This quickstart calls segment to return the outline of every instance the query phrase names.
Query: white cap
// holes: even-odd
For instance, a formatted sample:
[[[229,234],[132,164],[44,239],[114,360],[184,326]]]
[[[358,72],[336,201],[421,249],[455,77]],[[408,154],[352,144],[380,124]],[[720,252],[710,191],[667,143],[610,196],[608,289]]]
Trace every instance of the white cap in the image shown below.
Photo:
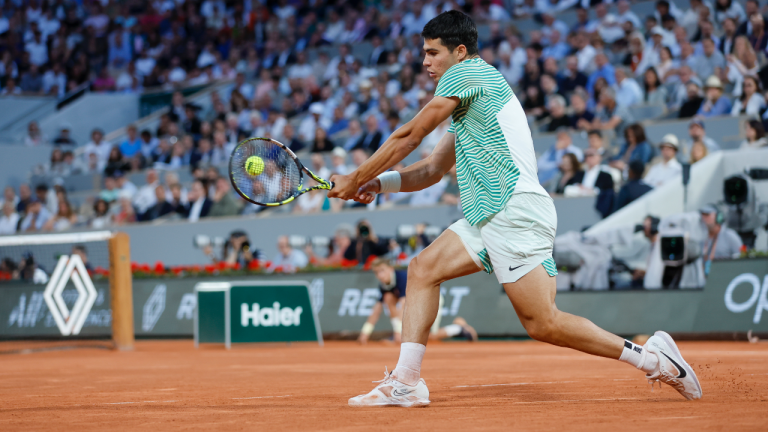
[[[319,102],[315,102],[311,104],[309,108],[309,112],[313,114],[322,115],[324,110],[323,108],[323,104]]]
[[[331,151],[332,156],[338,156],[336,157],[346,158],[347,154],[347,152],[341,147],[336,147]]]
[[[679,142],[677,137],[673,134],[666,134],[661,141],[660,146],[668,146],[672,147],[676,150],[680,149],[679,148]]]

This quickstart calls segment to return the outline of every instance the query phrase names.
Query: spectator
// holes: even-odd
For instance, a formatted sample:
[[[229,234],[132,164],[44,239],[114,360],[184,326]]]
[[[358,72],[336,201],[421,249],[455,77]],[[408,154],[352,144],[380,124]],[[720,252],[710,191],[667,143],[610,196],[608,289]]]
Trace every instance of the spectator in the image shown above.
[[[762,149],[768,146],[768,140],[766,137],[766,133],[762,122],[755,119],[749,119],[745,124],[745,135],[746,139],[740,144],[740,150]]]
[[[323,192],[319,190],[315,190],[301,195],[296,199],[296,204],[293,209],[294,213],[299,213],[306,214],[315,213],[321,211],[325,200],[325,196]],[[306,187],[310,188],[317,185],[317,182],[310,178],[307,181]]]
[[[249,238],[245,232],[240,230],[236,230],[231,233],[227,241],[224,243],[221,254],[221,258],[216,257],[211,246],[208,245],[203,248],[203,252],[211,259],[214,264],[223,262],[231,266],[239,265],[240,268],[247,268],[253,259],[259,259],[260,251],[256,249],[252,249]]]
[[[365,124],[366,130],[357,142],[352,149],[362,149],[372,153],[378,149],[382,141],[382,134],[378,126],[378,121],[375,115],[371,114],[365,119]]]
[[[6,200],[2,205],[2,216],[0,216],[0,235],[10,235],[15,234],[20,218],[19,214],[15,211],[15,207],[11,201]]]
[[[731,18],[736,20],[739,22],[745,21],[747,17],[743,7],[738,2],[731,0],[716,0],[715,3],[714,18],[719,25],[722,25],[727,18]]]
[[[34,232],[42,230],[46,223],[51,219],[52,215],[48,210],[37,198],[33,198],[28,205],[27,212],[19,227],[19,232]]]
[[[135,209],[132,206],[130,198],[126,197],[120,197],[118,200],[119,207],[117,207],[117,212],[114,214],[112,222],[116,225],[124,225],[133,223],[137,221],[137,217],[135,213]]]
[[[587,101],[587,96],[585,92],[581,91],[577,91],[572,94],[570,98],[571,103],[572,113],[570,116],[570,127],[581,130],[588,130],[592,129],[592,124],[594,120],[595,116],[591,111],[587,110],[586,99]]]
[[[43,86],[43,79],[39,72],[37,65],[31,64],[28,71],[23,74],[21,79],[20,86],[23,92],[28,93],[41,93]]]
[[[690,153],[690,164],[694,164],[699,161],[703,159],[707,156],[709,152],[706,146],[701,142],[694,142],[691,148]]]
[[[332,141],[328,139],[328,135],[322,127],[318,127],[315,129],[315,133],[311,151],[312,153],[323,152],[328,152],[334,149],[335,145]]]
[[[442,203],[455,206],[460,205],[460,191],[458,183],[456,169],[455,164],[449,171],[446,176],[447,182],[444,190],[440,200]]]
[[[61,124],[60,132],[59,136],[54,139],[53,144],[57,146],[61,146],[67,148],[73,148],[76,146],[76,142],[70,137],[71,126],[67,123]]]
[[[649,104],[665,104],[668,96],[666,88],[663,85],[655,68],[651,67],[644,72],[644,82],[645,92],[644,101]]]
[[[632,202],[652,189],[653,188],[642,181],[642,177],[645,167],[643,161],[635,160],[629,163],[628,171],[629,171],[627,183],[621,188],[618,194],[615,205],[614,212],[624,207]]]
[[[706,118],[723,115],[730,113],[732,108],[729,98],[723,94],[723,86],[719,78],[713,75],[707,78],[705,85],[705,99],[700,108],[697,114]]]
[[[706,154],[720,151],[719,145],[711,138],[706,135],[703,119],[699,118],[694,118],[689,124],[689,139],[683,142],[682,149],[683,150],[680,156],[681,160],[684,161],[688,160],[693,164],[692,155],[693,157],[692,149],[696,143],[703,144],[705,152],[699,157],[703,158]]]
[[[554,193],[560,195],[564,193],[566,186],[577,184],[583,180],[584,172],[581,168],[581,165],[577,157],[572,153],[566,153],[563,157],[559,167],[560,175],[555,184]]]
[[[566,188],[564,192],[566,196],[587,196],[598,195],[595,204],[595,209],[605,218],[612,212],[615,195],[614,192],[614,183],[612,175],[603,168],[601,153],[597,150],[589,147],[585,152],[585,170],[582,180],[576,186],[572,187]]]
[[[629,77],[630,73],[629,69],[625,67],[619,67],[615,69],[615,82],[614,87],[616,91],[616,103],[621,106],[628,107],[635,105],[643,101],[643,92],[640,86],[634,79]]]
[[[761,110],[765,107],[766,103],[765,96],[764,98],[759,80],[754,76],[749,75],[744,77],[742,85],[742,93],[740,97],[736,99],[732,107],[731,112],[731,116],[737,116],[745,114],[752,116],[759,116]]]
[[[115,179],[119,197],[122,198],[127,198],[132,200],[137,193],[138,189],[127,177],[122,171],[117,171],[113,174]]]
[[[347,151],[351,151],[360,141],[363,137],[363,132],[361,128],[360,123],[358,120],[355,119],[350,121],[348,129],[349,132],[348,137],[344,145],[343,144],[343,149]]]
[[[361,220],[357,226],[357,235],[351,242],[344,254],[344,258],[350,261],[356,261],[360,264],[366,263],[371,256],[376,257],[386,255],[389,251],[389,240],[382,238],[378,238],[367,220]]]
[[[13,186],[6,186],[4,189],[3,198],[0,202],[0,207],[6,203],[10,203],[15,210],[20,201],[19,197],[16,196]]]
[[[306,142],[311,141],[314,136],[315,131],[318,126],[321,126],[321,117],[324,112],[323,104],[319,102],[314,102],[309,107],[309,114],[304,118],[299,126],[298,130],[299,138]]]
[[[82,153],[85,161],[88,162],[91,154],[95,154],[100,165],[106,166],[112,148],[111,144],[103,140],[104,134],[102,130],[98,128],[96,128],[91,131],[91,140],[84,147]]]
[[[626,107],[618,105],[615,98],[615,91],[610,88],[606,88],[600,91],[600,104],[596,112],[592,125],[593,129],[608,130],[614,130],[618,133],[623,133],[624,126],[634,121],[633,117]]]
[[[314,251],[309,244],[305,250],[305,251],[313,263],[317,266],[337,266],[341,265],[344,259],[344,255],[351,243],[350,239],[352,235],[353,227],[345,223],[339,225],[336,229],[334,236],[329,244],[329,249],[327,257],[324,258],[315,256]]]
[[[566,61],[566,69],[558,77],[558,86],[561,91],[566,94],[569,94],[579,88],[586,88],[588,79],[586,75],[579,70],[578,65],[578,58],[574,55],[570,55]]]
[[[105,175],[110,176],[114,176],[116,172],[120,171],[121,172],[130,170],[130,163],[125,159],[123,154],[118,146],[113,146],[110,150],[109,156],[107,160],[106,166],[104,170]]]
[[[303,150],[305,146],[304,143],[295,137],[294,128],[290,123],[286,123],[283,129],[283,143],[290,149],[295,153]]]
[[[644,182],[654,188],[660,187],[674,179],[682,173],[682,165],[677,161],[678,144],[678,140],[676,136],[672,134],[666,134],[663,138],[660,144],[661,160],[652,165],[650,169],[644,178]]]
[[[25,214],[27,211],[27,209],[32,200],[32,192],[30,186],[25,183],[20,185],[19,190],[19,201],[16,207],[16,211],[20,214]]]
[[[207,190],[200,180],[195,180],[188,194],[188,204],[180,207],[178,211],[191,222],[197,222],[200,218],[207,217],[212,207],[212,203],[207,196]]]
[[[627,127],[624,132],[625,142],[610,164],[614,168],[625,171],[630,163],[634,161],[639,161],[644,165],[649,162],[653,156],[653,149],[647,141],[644,128],[638,122]]]
[[[111,203],[117,200],[120,192],[118,188],[116,179],[112,176],[109,176],[104,179],[104,189],[100,193],[98,197],[108,203]]]
[[[685,99],[679,111],[678,118],[689,118],[696,115],[704,101],[699,84],[695,80],[690,80],[687,85],[686,89],[687,93],[687,99]]]
[[[156,197],[156,190],[159,185],[159,178],[156,170],[152,169],[146,171],[145,181],[147,182],[136,191],[133,197],[133,203],[136,208],[137,214],[140,215],[144,213],[157,202]]]
[[[606,153],[606,147],[603,138],[601,130],[590,130],[587,135],[589,146],[588,148],[594,150],[602,156]]]
[[[697,55],[691,68],[696,75],[701,78],[714,76],[718,69],[724,69],[726,66],[725,58],[721,52],[716,49],[715,42],[710,38],[706,38],[701,41],[703,48],[703,54]]]
[[[303,252],[293,249],[290,244],[287,236],[279,236],[277,244],[278,248],[278,253],[273,260],[270,269],[273,270],[280,268],[285,273],[294,273],[298,270],[307,266],[308,262],[308,258]]]
[[[670,96],[669,107],[672,109],[679,109],[688,98],[689,97],[688,88],[688,84],[692,82],[696,84],[699,89],[702,87],[701,81],[693,73],[689,65],[681,65],[677,70],[677,80],[671,84],[669,95]]]
[[[171,213],[175,210],[172,204],[166,201],[166,196],[164,187],[158,184],[154,188],[155,199],[153,205],[146,209],[143,213],[139,213],[138,221],[151,221]]]
[[[28,125],[27,134],[25,138],[25,145],[30,146],[36,146],[47,143],[47,139],[40,129],[36,121],[31,121]]]
[[[57,213],[44,224],[42,230],[45,231],[54,231],[58,232],[67,230],[77,223],[77,214],[73,212],[69,203],[65,198],[61,200],[59,200]]]
[[[3,96],[12,95],[18,95],[22,93],[22,92],[21,88],[17,87],[15,83],[15,79],[11,78],[8,78],[5,86],[0,93],[0,95],[5,95]]]
[[[751,15],[749,20],[742,25],[751,25],[752,29],[752,33],[740,33],[743,34],[747,34],[750,46],[755,50],[762,53],[768,46],[768,34],[765,30],[765,20],[763,16],[757,12]]]
[[[721,211],[714,205],[710,204],[703,207],[699,210],[702,221],[706,227],[708,232],[708,236],[703,245],[703,257],[705,268],[705,272],[708,273],[709,263],[714,259],[734,259],[739,257],[743,243],[737,232],[726,226],[722,217],[717,216]]]
[[[327,168],[325,163],[325,159],[323,155],[318,153],[313,153],[311,156],[312,169],[315,174],[320,177],[324,179],[329,179],[332,174],[331,170]]]
[[[235,200],[232,194],[231,185],[228,179],[220,176],[215,182],[215,192],[212,201],[213,201],[208,216],[214,217],[227,216],[233,216],[238,215],[241,209],[239,204]]]
[[[332,164],[331,173],[341,175],[345,175],[351,170],[347,167],[346,162],[347,152],[341,147],[335,147],[331,153],[331,160]]]
[[[127,136],[125,140],[121,143],[119,147],[120,151],[124,157],[129,158],[140,152],[142,148],[142,144],[141,140],[138,135],[136,126],[132,124],[126,128],[126,132]]]
[[[589,77],[587,84],[587,90],[592,94],[594,94],[594,86],[596,81],[600,78],[604,78],[610,86],[616,84],[615,68],[608,62],[608,59],[605,53],[600,52],[596,54],[594,58],[595,70]]]
[[[583,158],[582,150],[572,144],[572,140],[568,131],[560,131],[557,135],[555,144],[538,158],[538,179],[541,184],[545,184],[554,178],[558,172],[560,165],[565,154],[572,153],[576,155],[579,160]]]
[[[566,115],[565,108],[566,103],[565,98],[556,94],[549,98],[548,108],[550,115],[550,120],[546,127],[546,132],[554,132],[561,128],[566,128],[570,127],[572,123],[571,119]]]

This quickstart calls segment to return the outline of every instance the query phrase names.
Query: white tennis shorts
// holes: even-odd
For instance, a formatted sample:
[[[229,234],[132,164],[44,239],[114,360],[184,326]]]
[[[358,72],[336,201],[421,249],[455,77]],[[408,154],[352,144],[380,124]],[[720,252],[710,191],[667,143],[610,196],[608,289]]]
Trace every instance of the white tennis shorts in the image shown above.
[[[557,215],[553,201],[550,197],[532,193],[512,194],[504,209],[473,226],[463,218],[448,228],[459,235],[467,251],[479,267],[490,273],[495,272],[499,283],[513,283],[541,264],[551,277],[557,275],[556,265],[552,257],[553,247],[557,224]]]

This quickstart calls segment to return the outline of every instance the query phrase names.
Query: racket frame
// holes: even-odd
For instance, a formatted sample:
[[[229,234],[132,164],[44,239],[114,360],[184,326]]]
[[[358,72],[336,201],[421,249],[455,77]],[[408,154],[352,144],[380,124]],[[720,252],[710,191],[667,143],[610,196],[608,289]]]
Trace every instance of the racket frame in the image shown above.
[[[251,203],[263,206],[274,207],[284,205],[293,201],[299,196],[305,193],[315,190],[330,190],[334,188],[334,183],[320,177],[304,166],[292,150],[280,142],[272,138],[256,137],[252,137],[238,143],[230,156],[229,167],[229,175],[230,181],[234,189],[242,198]],[[268,141],[277,145],[290,156],[299,169],[299,184],[297,189],[293,195],[282,201],[271,203],[259,203],[242,192],[234,178],[233,163],[234,155],[238,148],[250,141],[257,141]],[[304,173],[319,183],[318,185],[308,188],[304,188],[303,181]]]

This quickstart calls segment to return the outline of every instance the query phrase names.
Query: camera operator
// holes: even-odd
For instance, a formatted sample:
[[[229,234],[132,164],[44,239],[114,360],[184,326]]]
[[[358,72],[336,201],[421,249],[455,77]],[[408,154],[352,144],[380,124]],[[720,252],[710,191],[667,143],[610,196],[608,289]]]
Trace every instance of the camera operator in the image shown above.
[[[255,259],[260,259],[261,252],[256,249],[252,249],[247,235],[244,231],[236,230],[231,233],[229,238],[223,245],[220,259],[214,255],[212,245],[207,245],[203,247],[203,252],[216,264],[220,262],[224,262],[229,265],[239,264],[241,268],[245,268]]]
[[[344,254],[344,258],[348,260],[356,260],[360,265],[365,264],[370,256],[378,257],[385,255],[389,252],[389,240],[377,237],[370,224],[367,220],[361,220],[357,226],[357,235],[351,242]]]
[[[633,287],[642,287],[646,289],[661,289],[664,270],[664,264],[661,258],[661,252],[658,228],[661,219],[648,214],[641,225],[636,228],[641,228],[645,236],[651,244],[650,251],[646,261],[646,269],[635,269],[633,273]]]
[[[709,204],[700,209],[701,220],[706,226],[708,234],[703,246],[703,253],[705,274],[709,275],[709,268],[710,264],[713,259],[729,259],[738,258],[743,244],[741,239],[735,231],[725,225],[725,216],[714,204]]]

